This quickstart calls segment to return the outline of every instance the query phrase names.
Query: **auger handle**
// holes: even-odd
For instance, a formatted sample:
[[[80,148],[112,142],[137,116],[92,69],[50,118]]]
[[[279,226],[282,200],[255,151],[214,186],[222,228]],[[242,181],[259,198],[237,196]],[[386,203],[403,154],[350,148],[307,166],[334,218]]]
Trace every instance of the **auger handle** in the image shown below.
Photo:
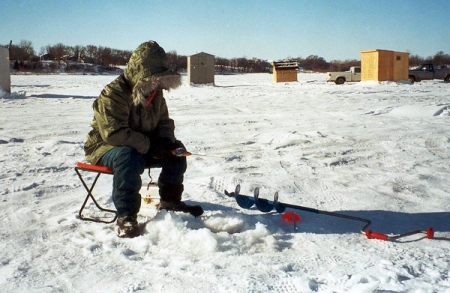
[[[433,239],[434,237],[434,229],[431,227],[429,227],[426,232],[426,235],[428,239]]]
[[[385,234],[380,233],[376,232],[373,232],[372,230],[367,230],[365,233],[367,238],[370,239],[377,239],[385,241],[388,240],[388,236]]]
[[[394,240],[408,236],[414,235],[415,234],[424,233],[428,239],[433,239],[434,237],[434,230],[431,226],[425,231],[421,230],[417,230],[393,236],[389,236],[378,232],[374,232],[370,230],[366,230],[365,234],[368,239],[377,239],[385,241],[388,240]]]

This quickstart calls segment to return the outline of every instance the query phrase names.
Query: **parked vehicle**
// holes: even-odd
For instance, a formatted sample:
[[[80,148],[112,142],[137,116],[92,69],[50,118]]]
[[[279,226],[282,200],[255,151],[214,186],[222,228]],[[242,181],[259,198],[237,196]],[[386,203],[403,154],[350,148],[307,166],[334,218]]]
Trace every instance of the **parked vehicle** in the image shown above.
[[[346,82],[357,82],[361,81],[361,67],[359,66],[352,66],[349,71],[341,72],[327,72],[328,78],[327,77],[327,82],[334,82],[337,84],[343,84]]]
[[[438,69],[434,67],[432,63],[426,63],[428,64],[423,64],[413,69],[409,70],[409,79],[411,83],[418,82],[422,80],[442,79],[447,82],[450,82],[450,69],[447,67],[442,68]]]

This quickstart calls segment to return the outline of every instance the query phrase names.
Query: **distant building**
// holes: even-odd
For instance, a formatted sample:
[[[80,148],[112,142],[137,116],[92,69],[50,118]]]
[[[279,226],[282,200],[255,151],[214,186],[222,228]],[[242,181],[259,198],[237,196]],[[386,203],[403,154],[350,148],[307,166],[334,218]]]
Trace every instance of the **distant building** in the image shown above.
[[[45,53],[39,56],[40,60],[40,61],[53,60],[55,59],[53,55],[49,53]]]
[[[11,91],[11,85],[10,70],[9,49],[5,47],[0,46],[0,87],[5,91],[10,93]]]
[[[188,78],[188,84],[214,84],[215,60],[215,56],[207,53],[201,52],[190,56],[189,55],[187,60]]]
[[[275,82],[292,82],[297,81],[297,75],[299,66],[297,61],[284,61],[282,62],[274,62],[272,63],[273,67],[273,77]]]
[[[373,49],[375,50],[369,50],[361,51],[361,81],[391,81],[408,80],[409,54],[410,53],[398,52],[387,50]]]

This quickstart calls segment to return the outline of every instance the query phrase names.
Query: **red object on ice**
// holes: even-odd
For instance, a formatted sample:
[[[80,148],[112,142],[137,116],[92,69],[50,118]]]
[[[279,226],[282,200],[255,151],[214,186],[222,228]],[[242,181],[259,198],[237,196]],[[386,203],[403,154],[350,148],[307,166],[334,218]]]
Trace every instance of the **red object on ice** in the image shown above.
[[[385,234],[380,233],[371,231],[372,230],[367,230],[365,233],[367,238],[370,239],[377,239],[385,241],[388,240],[388,236]]]
[[[295,223],[300,222],[300,217],[297,213],[290,211],[283,214],[282,215],[282,220],[289,223]]]
[[[433,239],[434,235],[434,229],[431,227],[430,226],[427,230],[427,233],[426,234],[428,239]]]

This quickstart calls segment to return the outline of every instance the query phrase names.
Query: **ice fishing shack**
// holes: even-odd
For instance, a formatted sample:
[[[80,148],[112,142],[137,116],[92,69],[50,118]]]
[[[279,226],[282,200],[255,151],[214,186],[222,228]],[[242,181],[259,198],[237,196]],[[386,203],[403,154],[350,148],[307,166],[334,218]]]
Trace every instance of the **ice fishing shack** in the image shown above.
[[[374,49],[372,50],[368,50],[360,51],[361,57],[361,81],[393,81],[408,80],[409,53],[392,51],[388,50]]]
[[[5,91],[10,93],[11,91],[10,67],[9,54],[9,48],[1,46],[0,47],[0,87]]]
[[[298,62],[296,61],[283,61],[279,62],[274,62],[272,63],[273,69],[273,78],[276,83],[281,82],[292,82],[297,81],[298,66]]]
[[[196,54],[189,56],[187,61],[188,77],[188,84],[214,84],[215,62],[215,56],[204,52],[201,52]]]

